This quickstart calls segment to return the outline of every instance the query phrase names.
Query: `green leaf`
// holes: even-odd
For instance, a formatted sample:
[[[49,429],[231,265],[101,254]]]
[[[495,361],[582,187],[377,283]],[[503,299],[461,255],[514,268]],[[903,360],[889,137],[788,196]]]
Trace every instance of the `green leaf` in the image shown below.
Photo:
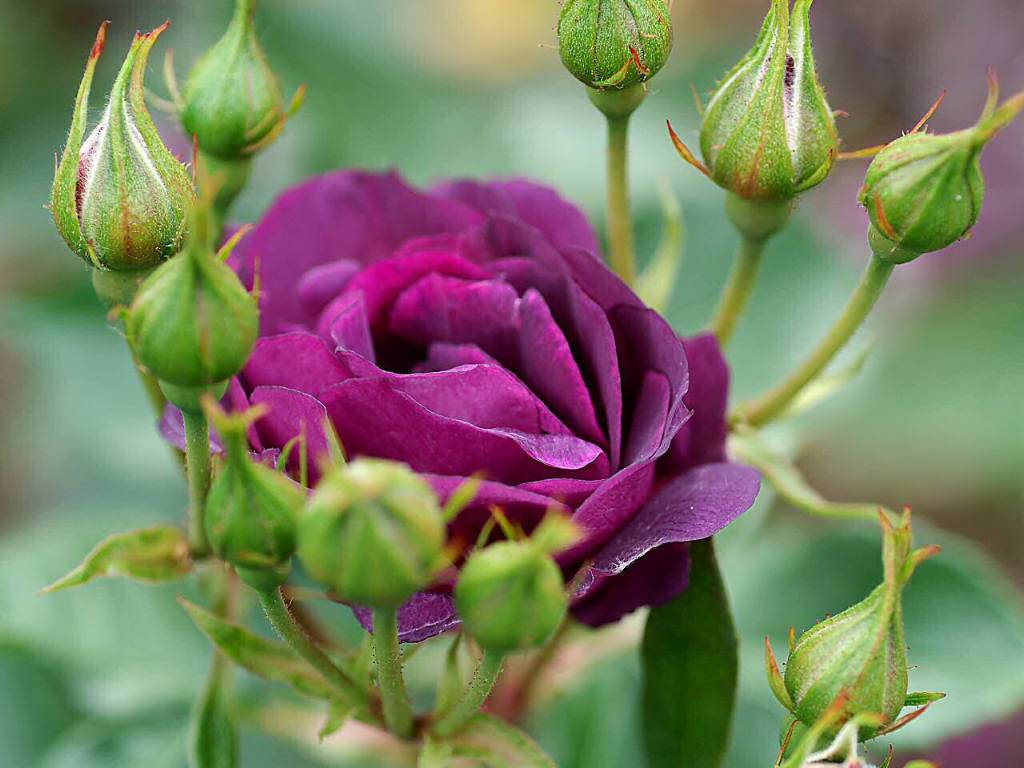
[[[481,713],[474,716],[463,730],[449,739],[428,738],[421,753],[417,768],[446,768],[457,758],[460,766],[484,768],[556,768],[555,763],[526,733],[514,726],[494,716]]]
[[[189,756],[191,768],[235,768],[238,764],[238,734],[231,706],[231,696],[226,684],[227,671],[222,659],[218,658],[214,662],[209,679],[202,691],[193,714],[190,732]]]
[[[311,667],[285,644],[260,637],[243,627],[228,622],[180,597],[179,601],[199,628],[222,653],[241,667],[258,676],[271,681],[286,683],[307,696],[329,700],[337,699],[337,694],[317,671]]]
[[[794,507],[813,514],[830,517],[866,519],[874,521],[878,519],[878,511],[885,508],[877,504],[831,502],[811,487],[798,469],[771,448],[760,433],[752,431],[736,432],[729,439],[730,454],[738,461],[756,468],[781,498]]]
[[[161,583],[178,579],[188,573],[192,566],[187,538],[181,530],[173,526],[162,525],[144,529],[112,535],[99,544],[74,570],[44,589],[43,593],[51,593],[85,584],[96,578],[122,576],[150,583]]]
[[[650,610],[642,645],[645,744],[650,768],[716,768],[722,764],[729,740],[730,725],[735,702],[738,670],[738,646],[736,633],[711,539],[692,543],[690,547],[691,568],[688,589],[671,603]]]

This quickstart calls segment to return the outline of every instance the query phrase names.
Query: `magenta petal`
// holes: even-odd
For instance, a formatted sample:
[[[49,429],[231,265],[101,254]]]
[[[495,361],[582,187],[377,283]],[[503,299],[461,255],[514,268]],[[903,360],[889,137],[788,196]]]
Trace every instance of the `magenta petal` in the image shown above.
[[[677,472],[699,464],[724,461],[726,439],[728,434],[727,407],[730,372],[718,343],[713,335],[705,334],[684,341],[690,374],[689,388],[683,400],[693,415],[677,434],[664,460],[667,472]]]
[[[432,372],[448,370],[464,365],[498,364],[496,360],[485,352],[476,344],[455,344],[447,342],[434,342],[429,345],[426,359],[416,367],[417,372]]]
[[[519,303],[519,361],[518,372],[525,382],[560,416],[582,437],[593,442],[604,443],[605,439],[599,426],[591,397],[567,339],[556,323],[543,297],[536,290],[530,289]]]
[[[278,386],[309,393],[316,397],[326,389],[343,381],[349,377],[349,373],[335,356],[322,338],[309,333],[295,332],[260,338],[243,372],[243,379],[250,389],[263,385]]]
[[[509,520],[529,532],[551,510],[567,514],[571,513],[569,509],[549,496],[496,482],[482,481],[475,496],[450,527],[450,538],[459,539],[465,544],[472,544],[484,523],[491,518],[493,507],[499,507]],[[454,491],[465,482],[467,478],[433,475],[424,476],[434,489],[442,503],[446,502]]]
[[[322,314],[317,327],[322,336],[328,334],[336,313],[350,301],[347,294],[362,293],[365,302],[367,314],[371,328],[376,330],[384,324],[394,302],[407,289],[429,275],[441,275],[469,280],[482,280],[490,277],[485,270],[448,249],[435,251],[420,251],[412,249],[367,267],[350,282],[345,292],[327,307]]]
[[[551,478],[520,484],[518,487],[526,491],[541,494],[573,508],[577,508],[599,488],[607,479],[587,480],[570,478]]]
[[[537,434],[545,433],[571,435],[570,431],[517,377],[496,364],[463,366],[440,372],[388,376],[391,386],[395,391],[403,392],[434,413],[466,422],[485,429],[502,428]]]
[[[354,259],[366,264],[385,258],[409,239],[425,235],[460,232],[480,222],[483,216],[466,206],[413,190],[396,175],[358,172],[338,172],[317,177],[282,194],[254,230],[238,244],[236,251],[240,274],[250,285],[257,263],[261,272],[262,302],[261,324],[265,333],[279,332],[288,323],[301,323],[305,316],[297,286],[302,276],[314,267],[345,259]]]
[[[424,592],[416,595],[398,610],[399,640],[403,643],[419,643],[456,628],[460,625],[453,599],[449,594]],[[368,609],[361,607],[352,607],[353,612],[360,623],[367,631],[372,632],[372,615]]]
[[[637,512],[649,498],[654,481],[654,467],[653,462],[628,466],[603,483],[577,510],[573,518],[583,534],[583,539],[573,547],[559,555],[558,559],[563,564],[571,564],[591,554],[616,534]]]
[[[359,263],[349,258],[315,267],[302,276],[298,285],[299,297],[307,319],[312,325],[328,304],[342,292],[361,267]]]
[[[305,434],[310,481],[314,483],[319,475],[318,468],[322,462],[330,459],[330,438],[327,430],[328,416],[325,406],[314,397],[305,393],[283,387],[263,386],[255,389],[252,394],[252,403],[265,405],[270,410],[255,426],[267,444],[282,447],[294,438]],[[301,458],[299,448],[295,447],[290,454],[288,468],[290,472],[296,473],[300,470]]]
[[[688,544],[668,544],[652,550],[617,575],[600,577],[591,584],[586,593],[572,608],[573,617],[585,624],[595,627],[618,621],[624,616],[642,607],[663,605],[671,601],[688,586],[689,568]]]
[[[353,352],[363,357],[372,363],[376,363],[374,344],[370,329],[364,300],[361,293],[347,294],[347,303],[335,305],[336,313],[330,329],[330,336],[337,346],[337,350]]]
[[[468,476],[480,472],[493,479],[512,484],[547,477],[554,469],[581,476],[594,476],[608,470],[599,447],[569,435],[532,435],[508,429],[483,429],[465,422],[433,413],[408,395],[395,389],[390,378],[376,379],[353,379],[330,389],[321,397],[337,428],[346,451],[355,456],[364,455],[406,462],[417,471],[439,474]]]
[[[645,461],[655,456],[663,442],[671,400],[670,386],[665,376],[657,371],[646,371],[637,398],[629,437],[627,441],[624,459],[627,464]]]
[[[649,552],[663,545],[704,539],[716,534],[753,505],[760,487],[760,476],[754,469],[740,465],[721,463],[701,466],[691,470],[663,487],[594,557],[593,569],[602,574],[617,574]]]

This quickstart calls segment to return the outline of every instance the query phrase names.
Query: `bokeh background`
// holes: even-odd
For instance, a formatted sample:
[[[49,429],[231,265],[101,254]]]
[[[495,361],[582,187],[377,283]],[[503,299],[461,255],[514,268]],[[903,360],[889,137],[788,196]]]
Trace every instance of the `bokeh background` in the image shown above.
[[[109,581],[46,599],[35,594],[108,533],[179,516],[186,499],[168,448],[159,441],[124,348],[91,293],[87,271],[62,245],[46,210],[54,152],[62,146],[84,60],[100,20],[114,21],[94,91],[103,93],[134,30],[174,22],[160,46],[174,48],[179,74],[220,34],[231,11],[227,0],[0,0],[0,756],[12,768],[183,766],[188,711],[209,659],[207,647],[167,590]],[[919,542],[945,544],[944,556],[919,570],[906,595],[912,688],[951,694],[895,741],[902,757],[931,754],[945,768],[1024,765],[1024,196],[1024,126],[1016,124],[994,143],[985,158],[990,196],[973,239],[899,270],[882,306],[855,346],[874,345],[865,370],[843,393],[775,435],[826,495],[914,507]],[[308,83],[307,105],[279,142],[259,160],[239,218],[255,218],[280,190],[310,174],[339,167],[396,168],[418,185],[450,176],[531,176],[557,187],[603,223],[603,126],[578,85],[558,66],[555,0],[262,0],[257,18],[262,40],[286,88]],[[1008,92],[1024,88],[1024,6],[1017,0],[859,0],[816,4],[813,17],[819,68],[834,106],[851,114],[840,124],[849,149],[879,143],[912,126],[944,87],[950,94],[932,126],[947,131],[974,121],[985,98],[985,66],[997,66]],[[801,630],[865,595],[879,578],[878,533],[870,525],[816,520],[777,504],[769,494],[723,537],[723,558],[743,641],[741,701],[728,768],[770,766],[781,718],[760,670],[761,637],[769,633],[779,649],[790,624]],[[685,260],[668,315],[680,332],[695,332],[709,313],[729,267],[734,239],[721,211],[722,194],[677,160],[665,135],[664,118],[695,144],[699,122],[689,86],[704,90],[752,43],[767,0],[675,0],[676,52],[635,121],[633,174],[641,253],[653,253],[660,231],[659,187],[667,185],[681,201],[687,225]],[[754,303],[731,351],[737,396],[751,395],[784,374],[834,316],[865,259],[865,217],[854,201],[864,165],[852,162],[802,201],[794,226],[773,245]],[[610,768],[638,763],[637,620],[588,639],[539,695],[526,724],[565,768]],[[278,690],[242,677],[244,766],[376,766],[383,753],[372,745],[355,755],[342,738],[316,746],[317,713]],[[414,688],[428,689],[437,653],[431,648],[417,657]],[[322,619],[351,634],[343,609],[324,609]],[[156,56],[148,85],[164,95]]]

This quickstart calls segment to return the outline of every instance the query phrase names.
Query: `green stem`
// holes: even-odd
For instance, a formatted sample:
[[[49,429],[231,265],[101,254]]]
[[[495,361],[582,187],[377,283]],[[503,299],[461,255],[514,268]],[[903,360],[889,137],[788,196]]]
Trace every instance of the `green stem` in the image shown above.
[[[385,722],[390,731],[401,738],[409,738],[413,732],[414,721],[410,703],[404,682],[398,636],[397,613],[396,609],[374,609],[372,613],[373,621],[373,638],[378,680]]]
[[[733,422],[745,423],[756,427],[763,426],[781,415],[803,389],[823,371],[859,328],[875,305],[886,285],[895,265],[873,256],[858,285],[841,315],[826,336],[806,360],[778,386],[751,402],[739,405],[732,418]]]
[[[766,240],[753,240],[746,237],[742,237],[734,265],[711,322],[711,329],[721,346],[725,346],[734,334],[739,320],[751,297],[767,242]]]
[[[441,737],[447,737],[453,735],[463,728],[473,716],[477,713],[488,697],[501,671],[505,657],[504,653],[485,650],[483,657],[473,677],[459,701],[435,723],[432,729],[435,734]]]
[[[370,699],[366,692],[331,660],[294,620],[283,600],[280,589],[276,588],[258,592],[260,602],[272,626],[289,646],[315,669],[346,699],[362,709],[369,711]]]
[[[186,451],[187,471],[190,497],[189,536],[191,550],[194,557],[203,557],[209,553],[209,544],[205,529],[205,505],[211,482],[211,457],[209,443],[209,423],[204,413],[183,412],[186,441]]]
[[[628,284],[632,284],[636,277],[635,250],[630,201],[628,167],[628,129],[630,117],[616,117],[608,116],[608,169],[607,174],[609,253],[610,264],[615,272]]]

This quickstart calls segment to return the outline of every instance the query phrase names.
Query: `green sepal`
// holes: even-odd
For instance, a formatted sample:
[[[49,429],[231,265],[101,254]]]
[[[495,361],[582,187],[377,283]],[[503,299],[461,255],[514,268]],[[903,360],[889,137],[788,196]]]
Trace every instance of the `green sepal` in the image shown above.
[[[79,161],[88,121],[88,102],[96,64],[104,49],[109,22],[104,21],[99,28],[77,93],[70,130],[63,154],[56,169],[51,195],[51,206],[55,224],[60,234],[74,252],[93,266],[100,266],[97,256],[84,236],[77,212],[76,195],[79,173]]]
[[[236,768],[239,764],[239,739],[235,714],[232,705],[231,691],[227,684],[227,674],[222,660],[215,660],[209,677],[194,708],[190,725],[189,742],[189,768]]]
[[[256,675],[270,681],[287,684],[300,693],[310,697],[331,701],[338,700],[337,690],[330,686],[320,673],[310,666],[285,644],[260,637],[244,627],[229,622],[179,596],[178,601],[185,609],[198,627],[219,651],[239,666]]]
[[[188,540],[183,531],[171,526],[155,526],[150,528],[112,535],[99,544],[75,569],[43,590],[47,594],[82,585],[101,577],[125,577],[148,583],[163,583],[176,580],[187,574],[192,568]]]
[[[479,712],[455,736],[445,739],[432,736],[427,737],[419,758],[418,768],[446,768],[457,761],[459,765],[474,766],[481,768],[556,768],[556,764],[529,735],[514,726],[496,717]]]
[[[449,711],[459,700],[463,694],[465,683],[461,662],[462,633],[455,636],[446,654],[445,663],[438,683],[435,707],[435,718],[439,718]]]
[[[324,724],[318,732],[318,738],[321,742],[327,738],[337,733],[356,713],[356,707],[349,702],[339,699],[334,699],[328,703],[328,709],[326,718]]]

